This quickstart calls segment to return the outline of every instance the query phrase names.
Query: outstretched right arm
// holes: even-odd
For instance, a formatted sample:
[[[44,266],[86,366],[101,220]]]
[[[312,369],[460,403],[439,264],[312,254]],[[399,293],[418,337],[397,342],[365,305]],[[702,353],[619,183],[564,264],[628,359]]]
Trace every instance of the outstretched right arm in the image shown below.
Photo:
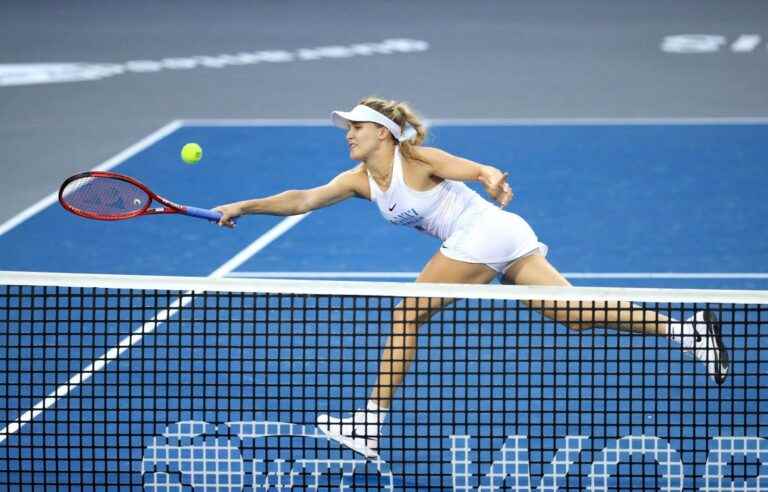
[[[328,206],[353,196],[367,197],[369,193],[367,184],[362,167],[358,167],[342,173],[326,184],[315,188],[299,190],[289,190],[272,196],[242,201],[219,206],[213,209],[223,213],[218,225],[229,227],[234,227],[233,219],[243,215],[256,214],[278,215],[283,216],[303,214],[312,210]]]

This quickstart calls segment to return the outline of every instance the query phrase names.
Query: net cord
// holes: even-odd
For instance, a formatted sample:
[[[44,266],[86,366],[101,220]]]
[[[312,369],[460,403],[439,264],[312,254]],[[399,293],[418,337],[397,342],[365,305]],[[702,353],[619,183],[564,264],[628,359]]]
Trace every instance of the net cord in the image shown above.
[[[433,297],[438,298],[561,301],[586,302],[594,300],[657,303],[768,304],[768,290],[669,289],[647,288],[515,286],[501,285],[445,284],[376,282],[219,278],[205,277],[134,276],[94,274],[0,271],[0,284],[13,285],[117,289],[139,289],[212,292],[281,293],[293,294],[345,296]]]

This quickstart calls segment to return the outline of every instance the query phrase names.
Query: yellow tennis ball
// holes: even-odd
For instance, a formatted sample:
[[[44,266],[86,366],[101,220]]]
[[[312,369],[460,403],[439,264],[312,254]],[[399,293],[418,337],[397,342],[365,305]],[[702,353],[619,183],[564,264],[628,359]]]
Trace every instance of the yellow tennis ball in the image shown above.
[[[203,152],[201,147],[196,143],[186,143],[182,148],[181,153],[181,157],[184,162],[188,164],[194,164],[198,162],[202,158]]]

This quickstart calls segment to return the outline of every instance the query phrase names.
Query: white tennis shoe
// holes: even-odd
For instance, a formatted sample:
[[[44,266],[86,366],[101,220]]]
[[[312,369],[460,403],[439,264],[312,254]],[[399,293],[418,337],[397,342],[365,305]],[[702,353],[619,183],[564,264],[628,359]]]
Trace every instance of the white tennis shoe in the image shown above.
[[[378,458],[377,450],[378,446],[379,424],[376,415],[363,410],[357,410],[352,416],[345,418],[338,418],[328,415],[319,415],[317,419],[317,427],[327,436],[354,451],[363,455],[367,458]]]
[[[697,360],[705,364],[709,374],[719,386],[723,384],[730,370],[729,354],[722,341],[719,321],[715,313],[706,310],[698,312],[686,321],[693,326],[695,339],[693,348],[689,350]]]

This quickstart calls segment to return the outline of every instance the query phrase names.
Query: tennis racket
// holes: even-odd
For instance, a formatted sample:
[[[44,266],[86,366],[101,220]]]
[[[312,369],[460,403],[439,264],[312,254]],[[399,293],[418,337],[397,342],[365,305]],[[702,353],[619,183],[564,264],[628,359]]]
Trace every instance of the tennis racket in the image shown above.
[[[177,204],[152,192],[147,186],[130,177],[112,172],[91,171],[77,174],[66,179],[60,187],[58,198],[62,206],[71,213],[90,219],[112,221],[128,219],[145,215],[170,214],[180,214],[212,221],[218,221],[222,214],[216,211]],[[151,207],[153,200],[163,206]]]

